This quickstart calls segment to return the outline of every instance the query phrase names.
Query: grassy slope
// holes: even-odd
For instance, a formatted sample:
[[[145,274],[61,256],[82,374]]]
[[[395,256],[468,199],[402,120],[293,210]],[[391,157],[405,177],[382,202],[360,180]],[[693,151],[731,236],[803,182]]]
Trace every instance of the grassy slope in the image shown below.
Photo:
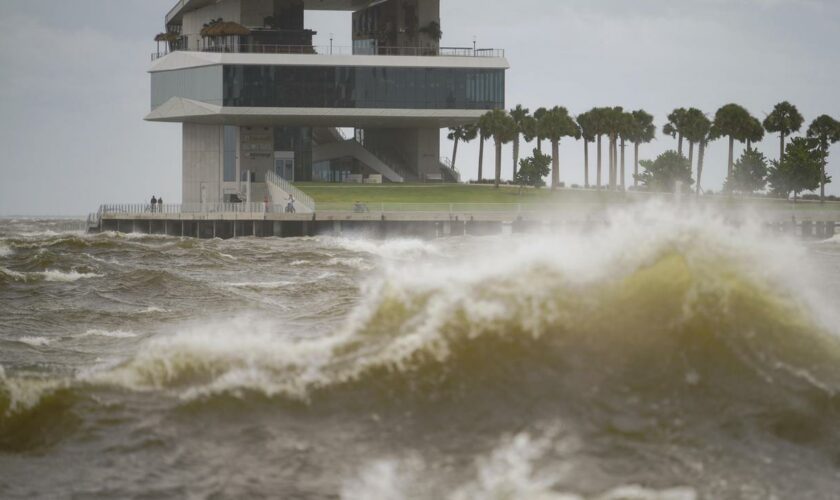
[[[297,187],[309,195],[318,203],[331,204],[351,204],[357,201],[368,203],[478,203],[575,203],[598,204],[617,203],[645,200],[649,195],[642,193],[599,192],[570,189],[553,191],[546,189],[523,189],[521,195],[518,187],[502,186],[498,190],[488,185],[445,185],[411,184],[358,185],[317,183],[296,183]],[[759,207],[771,207],[775,209],[797,208],[795,210],[840,210],[840,203],[832,202],[823,205],[813,202],[799,202],[795,206],[790,202],[767,198],[752,198],[748,200],[715,196],[702,198],[708,203],[726,207],[740,207],[747,204]]]

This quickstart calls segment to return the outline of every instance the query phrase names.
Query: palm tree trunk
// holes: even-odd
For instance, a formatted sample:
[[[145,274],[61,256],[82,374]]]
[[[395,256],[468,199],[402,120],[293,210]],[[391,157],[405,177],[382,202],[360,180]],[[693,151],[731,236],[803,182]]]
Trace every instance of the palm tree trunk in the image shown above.
[[[600,190],[601,189],[602,181],[602,136],[598,134],[597,141],[597,167],[596,188]]]
[[[634,146],[634,187],[638,187],[638,182],[637,178],[639,171],[639,143],[635,143]]]
[[[618,161],[617,154],[617,138],[614,134],[611,138],[612,157],[612,161],[610,183],[610,188],[614,191],[617,187],[617,165]]]
[[[746,144],[746,148],[748,151],[752,149],[752,141],[749,139],[747,139]]]
[[[701,190],[701,183],[706,143],[705,140],[701,140],[699,146],[698,158],[697,175],[697,188],[696,190],[698,198]]]
[[[478,175],[478,180],[479,182],[483,180],[483,168],[484,150],[484,146],[485,140],[483,137],[479,137],[479,141],[480,147],[479,152]]]
[[[496,153],[495,177],[495,186],[498,190],[500,183],[501,175],[502,153],[502,143],[500,139],[496,137],[495,142]]]
[[[730,135],[729,140],[728,163],[728,169],[727,180],[731,179],[733,173],[734,157],[734,137]]]
[[[692,170],[694,165],[693,158],[694,160],[694,142],[690,141],[689,142],[689,164],[690,170]]]
[[[683,137],[682,133],[678,133],[678,153],[681,157],[683,154]]]
[[[454,141],[453,151],[452,162],[452,168],[455,169],[456,162],[457,156],[459,139],[456,138]]]
[[[517,172],[519,162],[520,148],[520,141],[519,134],[517,134],[514,140],[513,151],[513,176],[515,180]]]
[[[552,140],[552,189],[556,189],[560,187],[559,176],[559,140]]]
[[[589,164],[588,141],[584,138],[584,158],[585,166],[584,170],[585,178],[585,183],[584,185],[588,190],[589,186]]]
[[[620,186],[622,191],[624,191],[626,187],[625,182],[625,148],[626,146],[624,137],[621,140],[621,159],[620,182]]]
[[[542,153],[542,138],[538,138],[537,141],[537,148],[540,153]]]
[[[823,160],[821,168],[820,191],[820,203],[824,203],[825,199],[825,187],[826,169],[826,165],[827,161]]]
[[[611,135],[607,138],[609,139],[608,144],[608,180],[607,182],[609,190],[612,190],[613,186],[613,139]]]
[[[783,161],[785,145],[785,135],[782,131],[782,133],[780,133],[780,147],[779,164]]]

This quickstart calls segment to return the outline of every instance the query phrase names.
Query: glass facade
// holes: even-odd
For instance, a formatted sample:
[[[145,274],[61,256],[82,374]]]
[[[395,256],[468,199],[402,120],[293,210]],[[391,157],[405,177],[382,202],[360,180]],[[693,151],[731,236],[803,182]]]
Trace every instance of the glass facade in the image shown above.
[[[504,109],[505,71],[500,69],[373,67],[311,66],[256,66],[232,65],[224,67],[223,101],[225,106],[240,107],[363,108],[416,109]]]
[[[462,109],[477,110],[504,109],[505,71],[500,69],[374,67],[314,66],[282,66],[219,65],[152,73],[152,110],[175,96],[218,105],[237,107],[368,108],[409,109]]]
[[[180,97],[202,102],[218,105],[223,105],[223,87],[222,76],[223,70],[221,66],[209,66],[179,70],[156,72],[151,74],[151,97],[152,109],[156,108],[173,97]]]

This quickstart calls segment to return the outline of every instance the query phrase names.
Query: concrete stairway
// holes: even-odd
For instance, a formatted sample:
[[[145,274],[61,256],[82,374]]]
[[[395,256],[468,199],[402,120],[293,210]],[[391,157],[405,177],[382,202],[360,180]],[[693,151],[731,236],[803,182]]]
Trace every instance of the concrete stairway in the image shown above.
[[[328,161],[348,157],[354,158],[380,174],[390,182],[399,183],[405,182],[404,177],[397,172],[378,157],[369,151],[356,141],[352,139],[338,142],[323,144],[313,148],[313,163],[324,161]]]

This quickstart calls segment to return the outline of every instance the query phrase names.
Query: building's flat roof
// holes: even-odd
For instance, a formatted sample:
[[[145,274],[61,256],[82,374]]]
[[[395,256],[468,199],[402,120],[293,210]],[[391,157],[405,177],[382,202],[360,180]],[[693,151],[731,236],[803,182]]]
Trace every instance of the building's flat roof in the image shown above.
[[[383,0],[304,0],[305,10],[349,11],[355,11],[380,2]],[[170,10],[166,17],[166,23],[169,24],[180,20],[183,14],[218,2],[218,0],[178,0],[174,7]]]
[[[438,56],[389,56],[297,54],[247,54],[176,51],[154,61],[150,69],[151,73],[198,67],[220,65],[300,66],[334,66],[452,68],[499,69],[507,70],[510,66],[504,57],[460,57]]]

